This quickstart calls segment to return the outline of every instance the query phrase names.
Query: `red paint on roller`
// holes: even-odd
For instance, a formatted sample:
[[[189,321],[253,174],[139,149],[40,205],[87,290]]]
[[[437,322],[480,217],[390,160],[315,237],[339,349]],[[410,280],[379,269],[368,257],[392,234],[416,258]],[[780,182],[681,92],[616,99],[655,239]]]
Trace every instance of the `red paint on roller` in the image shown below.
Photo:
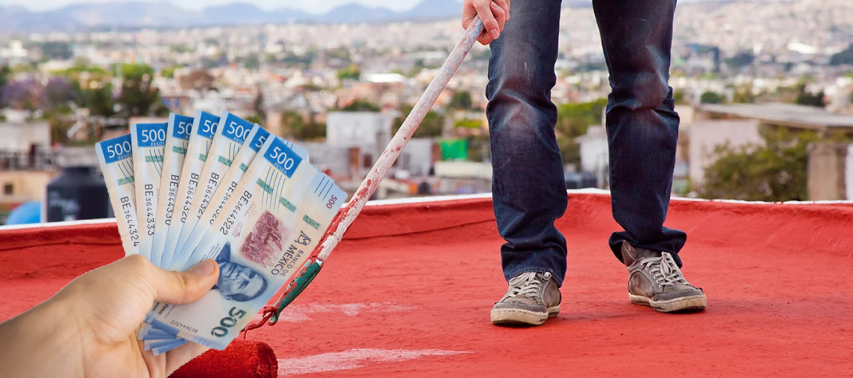
[[[224,351],[211,350],[194,359],[173,373],[170,377],[175,378],[276,378],[278,374],[278,365],[274,350],[267,344],[262,342],[248,341],[236,338]]]

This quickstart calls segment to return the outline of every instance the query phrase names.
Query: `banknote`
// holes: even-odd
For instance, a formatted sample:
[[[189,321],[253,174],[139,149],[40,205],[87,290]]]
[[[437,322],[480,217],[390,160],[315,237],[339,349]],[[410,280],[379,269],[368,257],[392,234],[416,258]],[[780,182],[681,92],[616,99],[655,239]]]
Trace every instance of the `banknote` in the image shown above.
[[[176,340],[178,336],[168,333],[167,331],[156,328],[149,324],[144,322],[141,326],[137,336],[138,340]]]
[[[159,188],[159,195],[155,223],[155,231],[151,246],[151,261],[158,266],[162,266],[163,251],[165,247],[167,233],[173,217],[182,167],[186,156],[193,122],[193,118],[173,113],[169,115],[163,163],[162,177]]]
[[[220,276],[213,289],[198,301],[184,305],[160,304],[146,316],[146,321],[155,327],[196,343],[221,350],[249,323],[252,318],[283,285],[289,282],[306,261],[342,205],[347,196],[327,177],[299,157],[278,138],[269,138],[260,151],[224,208],[224,213],[217,218],[202,242],[182,269],[208,258],[216,259],[220,267]]]
[[[171,347],[170,349],[181,345],[187,342],[186,340],[180,339],[175,339],[171,340],[157,340],[145,341],[143,342],[144,350],[151,350],[154,348],[164,348]]]
[[[160,266],[164,268],[171,266],[171,262],[183,227],[187,220],[191,217],[190,210],[191,205],[198,188],[201,173],[208,157],[208,152],[218,125],[221,118],[198,110],[195,115],[187,148],[186,157],[182,169],[178,188],[175,208],[171,223],[168,228]]]
[[[257,124],[247,138],[230,168],[222,177],[219,189],[215,192],[201,218],[193,230],[180,252],[188,259],[191,253],[198,245],[224,207],[225,204],[231,196],[259,150],[270,135],[267,131],[258,125]],[[308,161],[308,151],[280,137],[283,142],[305,161]],[[182,265],[185,261],[179,261]]]
[[[185,344],[189,341],[181,339],[177,339],[175,340],[168,340],[146,341],[143,342],[145,350],[148,350],[152,352],[155,357],[161,354]]]
[[[180,255],[187,240],[200,219],[221,182],[223,177],[239,153],[243,144],[256,125],[242,119],[233,114],[225,112],[221,118],[208,152],[208,158],[201,173],[197,193],[192,200],[188,217],[182,229],[176,245],[176,255]]]
[[[137,254],[140,241],[135,198],[133,152],[131,136],[130,134],[100,142],[96,144],[96,152],[107,187],[112,207],[114,211],[125,255]]]
[[[134,179],[137,216],[140,230],[138,252],[147,258],[151,259],[151,246],[155,231],[155,224],[165,149],[167,123],[147,123],[143,124],[132,124],[130,130],[134,160],[135,181]]]

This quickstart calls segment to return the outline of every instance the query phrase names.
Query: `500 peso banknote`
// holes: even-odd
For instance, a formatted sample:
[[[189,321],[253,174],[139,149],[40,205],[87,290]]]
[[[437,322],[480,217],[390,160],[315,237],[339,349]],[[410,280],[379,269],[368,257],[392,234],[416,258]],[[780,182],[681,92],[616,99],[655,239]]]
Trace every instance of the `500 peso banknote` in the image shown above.
[[[138,254],[139,234],[135,202],[134,171],[132,142],[130,134],[97,143],[96,150],[101,170],[104,176],[110,198],[111,204],[114,211],[125,255]]]

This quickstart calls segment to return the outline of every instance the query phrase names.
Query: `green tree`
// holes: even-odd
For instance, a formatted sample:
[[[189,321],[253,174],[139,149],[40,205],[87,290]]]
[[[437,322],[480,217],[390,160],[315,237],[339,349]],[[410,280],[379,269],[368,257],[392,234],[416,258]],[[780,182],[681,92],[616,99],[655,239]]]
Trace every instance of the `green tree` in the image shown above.
[[[471,135],[466,137],[468,148],[467,156],[469,161],[484,162],[490,158],[490,143],[488,135]]]
[[[705,91],[700,97],[700,103],[705,104],[721,104],[725,102],[725,97],[722,95],[715,92],[709,91]]]
[[[733,100],[734,103],[755,103],[755,97],[752,93],[752,86],[750,85],[748,86],[738,88],[734,91]]]
[[[586,134],[589,126],[594,125],[602,124],[602,115],[607,103],[607,99],[602,98],[595,101],[584,103],[569,103],[558,106],[558,113],[557,122],[555,126],[559,148],[560,148],[564,163],[577,164],[580,162],[580,157],[579,146],[574,139]]]
[[[298,140],[315,140],[325,138],[326,134],[326,124],[314,122],[313,119],[307,122],[305,120],[301,115],[295,112],[289,111],[282,114],[282,124],[285,129],[285,134]]]
[[[831,56],[830,60],[830,64],[834,66],[843,65],[853,65],[853,44],[845,50]]]
[[[265,123],[264,122],[263,118],[257,116],[257,115],[254,115],[243,118],[248,122],[256,124],[262,125]]]
[[[344,111],[358,112],[360,111],[373,112],[377,112],[381,110],[379,106],[372,103],[366,100],[360,99],[356,99],[350,104],[339,109],[339,110]]]
[[[48,59],[63,60],[67,60],[73,58],[73,52],[72,48],[70,44],[65,42],[46,42],[41,44],[40,48],[41,48],[44,58]]]
[[[9,80],[9,76],[12,74],[11,70],[7,65],[3,65],[0,69],[0,91],[2,91],[2,88],[7,84]]]
[[[479,119],[461,119],[456,121],[454,125],[456,128],[479,129],[482,127],[482,121]]]
[[[339,71],[337,75],[339,80],[351,79],[352,80],[360,80],[361,72],[360,68],[356,65],[353,64]]]
[[[750,65],[754,62],[755,57],[753,53],[749,51],[743,51],[738,53],[732,57],[726,60],[726,64],[732,68],[736,68],[735,69]]]
[[[806,90],[806,86],[803,82],[797,86],[797,96],[795,100],[795,104],[817,107],[822,108],[826,106],[824,99],[824,92],[820,91],[814,95]]]
[[[761,131],[766,144],[762,146],[751,145],[733,148],[727,144],[719,146],[715,149],[716,161],[706,168],[703,184],[697,189],[700,197],[712,199],[719,198],[754,201],[783,201],[807,199],[807,190],[808,144],[818,140],[817,133],[810,131],[791,132],[787,129],[766,127]]]
[[[261,120],[260,122],[256,122],[254,123],[262,124],[265,117],[264,107],[265,101],[264,97],[263,92],[260,86],[256,87],[257,94],[254,103],[255,116]]]
[[[442,135],[444,126],[444,117],[442,114],[432,111],[428,111],[420,125],[413,135],[416,138],[430,138],[439,137]],[[410,105],[403,105],[400,110],[400,117],[395,120],[394,125],[393,133],[396,133],[399,129],[414,107]]]
[[[154,70],[150,66],[139,64],[123,64],[121,70],[123,77],[121,92],[117,102],[121,105],[122,109],[127,111],[129,116],[146,116],[160,109],[154,106],[160,103],[159,90],[152,85]]]
[[[466,91],[455,92],[452,97],[448,106],[448,108],[452,109],[467,110],[472,108],[472,101],[471,97],[470,92]]]
[[[253,55],[245,59],[243,63],[244,67],[249,70],[256,70],[260,67],[261,63],[259,58],[258,57]]]
[[[107,116],[111,116],[115,114],[115,100],[112,91],[112,85],[108,83],[99,87],[81,90],[81,96],[78,97],[78,106],[88,108],[92,115]]]
[[[296,138],[298,134],[302,133],[302,130],[304,126],[304,120],[301,115],[292,111],[288,111],[283,113],[281,117],[281,122],[284,129],[283,131],[286,136],[290,136]]]
[[[164,68],[160,71],[160,75],[165,78],[174,78],[175,71],[180,68],[182,67],[180,66],[172,66]]]
[[[686,94],[684,90],[682,89],[678,89],[674,91],[673,96],[676,105],[677,104],[684,104],[686,103],[685,98]]]

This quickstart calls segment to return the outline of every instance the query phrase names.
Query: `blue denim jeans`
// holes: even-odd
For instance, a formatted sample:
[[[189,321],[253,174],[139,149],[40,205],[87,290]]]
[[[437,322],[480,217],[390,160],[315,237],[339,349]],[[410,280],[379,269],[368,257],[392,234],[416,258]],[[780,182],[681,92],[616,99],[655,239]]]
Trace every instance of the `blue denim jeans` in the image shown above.
[[[561,4],[560,0],[524,0],[512,2],[511,17],[499,39],[492,42],[487,91],[492,154],[494,210],[500,235],[507,241],[501,248],[503,271],[507,279],[526,271],[550,272],[561,285],[566,269],[566,240],[554,225],[555,220],[564,215],[567,205],[562,161],[555,135],[557,109],[550,99],[550,92],[556,82],[555,67],[558,51],[559,21]],[[592,0],[609,72],[611,89],[606,110],[606,127],[609,146],[611,201],[613,217],[624,230],[613,233],[609,240],[609,247],[621,262],[620,246],[623,240],[638,247],[672,253],[680,266],[678,254],[687,239],[684,232],[663,227],[669,205],[678,134],[679,117],[675,111],[672,90],[668,85],[675,0]]]

